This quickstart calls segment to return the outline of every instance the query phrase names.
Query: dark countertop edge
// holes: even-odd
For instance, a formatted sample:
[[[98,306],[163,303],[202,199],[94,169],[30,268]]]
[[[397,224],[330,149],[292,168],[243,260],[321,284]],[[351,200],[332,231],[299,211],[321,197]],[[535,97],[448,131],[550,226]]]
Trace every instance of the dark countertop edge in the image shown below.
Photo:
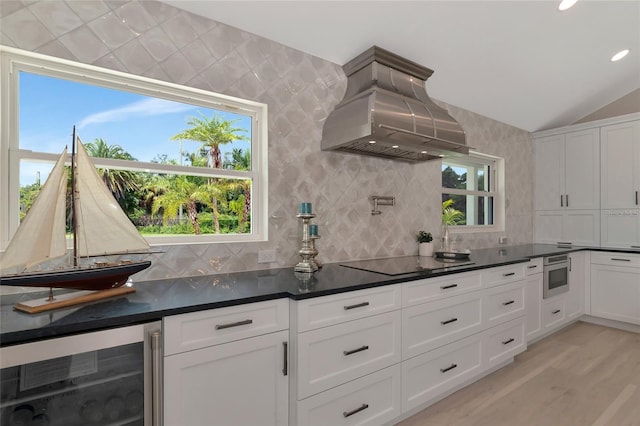
[[[445,270],[432,273],[415,273],[392,276],[371,272],[368,272],[381,278],[375,281],[297,294],[286,291],[226,300],[181,306],[141,313],[85,321],[61,325],[8,332],[0,333],[0,347],[4,347],[78,334],[128,326],[151,322],[160,321],[163,317],[264,301],[278,299],[286,297],[295,300],[301,300],[407,282],[509,265],[527,262],[531,259],[581,251],[617,252],[635,254],[640,254],[640,250],[634,249],[575,246],[557,246],[550,244],[544,244],[550,251],[539,254],[535,254],[483,264],[461,266],[452,270]],[[512,249],[519,246],[505,246],[504,249]],[[493,250],[501,250],[499,246]]]

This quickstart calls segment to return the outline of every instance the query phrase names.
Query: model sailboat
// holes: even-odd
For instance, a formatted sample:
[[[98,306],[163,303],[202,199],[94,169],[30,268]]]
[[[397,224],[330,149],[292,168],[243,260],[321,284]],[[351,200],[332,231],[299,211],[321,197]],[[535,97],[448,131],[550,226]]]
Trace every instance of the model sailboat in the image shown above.
[[[116,288],[125,284],[129,276],[151,266],[151,261],[91,262],[98,257],[148,251],[149,245],[128,218],[98,174],[94,165],[79,138],[76,138],[74,129],[73,142],[77,142],[77,156],[72,148],[71,174],[73,231],[73,259],[70,265],[33,268],[67,255],[66,220],[66,206],[67,172],[64,166],[67,156],[67,149],[63,151],[38,196],[0,259],[0,285],[59,288],[86,290],[100,290]]]

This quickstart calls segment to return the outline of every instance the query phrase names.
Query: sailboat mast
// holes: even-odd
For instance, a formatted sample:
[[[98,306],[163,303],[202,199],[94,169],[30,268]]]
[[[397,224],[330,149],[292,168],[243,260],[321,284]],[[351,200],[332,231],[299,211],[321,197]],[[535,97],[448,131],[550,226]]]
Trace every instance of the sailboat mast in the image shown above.
[[[71,145],[72,149],[71,164],[71,207],[72,221],[73,243],[73,265],[78,267],[78,255],[77,257],[78,249],[77,226],[78,221],[77,220],[76,195],[76,170],[75,163],[76,157],[75,153],[76,143],[76,130],[74,125],[73,127],[72,143]]]

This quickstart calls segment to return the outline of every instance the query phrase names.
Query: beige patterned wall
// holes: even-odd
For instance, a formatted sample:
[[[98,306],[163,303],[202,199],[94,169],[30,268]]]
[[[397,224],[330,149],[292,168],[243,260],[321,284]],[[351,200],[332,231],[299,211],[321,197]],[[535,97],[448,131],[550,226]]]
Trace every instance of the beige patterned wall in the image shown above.
[[[295,214],[299,201],[312,201],[320,227],[319,260],[327,262],[418,254],[414,234],[421,228],[438,234],[440,209],[440,162],[413,165],[387,160],[319,151],[324,119],[343,95],[347,82],[340,66],[223,24],[202,18],[155,1],[4,1],[0,3],[1,44],[8,46],[267,103],[269,108],[269,242],[260,243],[163,246],[164,253],[154,255],[152,268],[136,276],[136,280],[290,266],[297,262],[300,230]],[[506,161],[506,233],[461,234],[456,237],[461,247],[478,248],[497,245],[498,237],[507,234],[510,244],[532,243],[532,136],[527,132],[455,107],[441,103],[459,120],[467,135],[469,145],[482,152],[503,157]],[[391,195],[396,197],[396,207],[382,207],[383,214],[371,217],[369,195]],[[257,264],[257,251],[263,249],[277,249],[277,263]]]

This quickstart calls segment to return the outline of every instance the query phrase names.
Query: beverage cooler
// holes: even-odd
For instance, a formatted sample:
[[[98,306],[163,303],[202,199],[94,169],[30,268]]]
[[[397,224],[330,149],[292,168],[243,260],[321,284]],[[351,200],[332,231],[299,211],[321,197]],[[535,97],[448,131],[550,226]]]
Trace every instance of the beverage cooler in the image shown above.
[[[158,426],[162,424],[162,377],[161,322],[112,329],[0,348],[0,426],[116,426]]]

